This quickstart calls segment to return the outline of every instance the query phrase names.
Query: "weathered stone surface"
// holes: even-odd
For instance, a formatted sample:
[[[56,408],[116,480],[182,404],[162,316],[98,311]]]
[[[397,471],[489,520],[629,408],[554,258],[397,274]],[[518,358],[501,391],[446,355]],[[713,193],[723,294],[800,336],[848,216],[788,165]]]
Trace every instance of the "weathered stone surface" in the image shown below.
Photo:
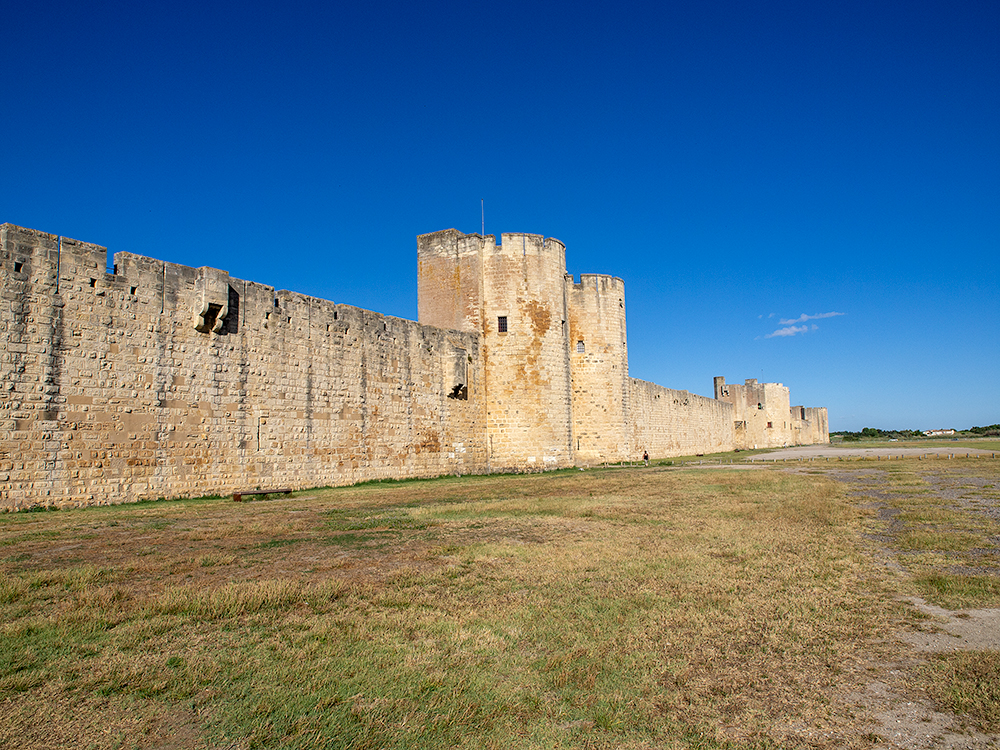
[[[717,378],[715,400],[628,378],[623,281],[608,276],[584,275],[578,285],[566,274],[564,244],[535,234],[504,234],[501,241],[449,230],[418,238],[420,324],[229,277],[225,270],[186,267],[128,253],[114,255],[114,273],[106,273],[107,252],[101,247],[6,224],[0,228],[0,507],[103,504],[150,498],[220,494],[262,486],[301,488],[366,480],[512,469],[531,470],[635,458],[645,449],[655,457],[740,447],[827,442],[826,409],[789,408],[788,390],[778,384],[727,386]]]

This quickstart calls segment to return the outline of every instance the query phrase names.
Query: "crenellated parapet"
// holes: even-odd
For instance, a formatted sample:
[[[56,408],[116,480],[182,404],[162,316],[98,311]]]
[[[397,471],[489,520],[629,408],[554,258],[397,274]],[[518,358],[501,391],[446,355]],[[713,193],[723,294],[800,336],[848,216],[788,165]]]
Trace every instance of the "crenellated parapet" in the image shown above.
[[[0,364],[5,397],[0,404],[0,508],[79,505],[222,493],[274,484],[298,488],[375,479],[487,470],[483,404],[467,397],[482,390],[479,335],[437,328],[231,277],[224,270],[181,266],[129,253],[118,253],[108,274],[106,249],[4,224],[0,229],[0,294],[16,303],[0,309]]]
[[[0,390],[0,508],[82,505],[223,493],[260,487],[338,485],[364,480],[503,470],[533,470],[638,459],[645,450],[654,458],[689,453],[828,441],[827,409],[790,405],[788,389],[779,383],[730,384],[716,377],[714,400],[629,377],[625,288],[622,279],[601,274],[566,275],[564,243],[538,234],[466,235],[454,229],[418,236],[419,323],[230,276],[221,268],[185,266],[126,252],[115,253],[111,272],[105,247],[5,224],[0,233]]]

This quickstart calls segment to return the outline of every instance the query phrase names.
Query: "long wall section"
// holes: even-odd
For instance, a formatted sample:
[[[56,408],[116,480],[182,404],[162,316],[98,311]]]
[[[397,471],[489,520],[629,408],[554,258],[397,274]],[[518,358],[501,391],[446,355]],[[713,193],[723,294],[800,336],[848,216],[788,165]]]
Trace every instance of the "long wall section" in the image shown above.
[[[479,373],[477,335],[431,327],[232,278],[222,270],[185,267],[125,253],[115,255],[115,273],[107,273],[105,248],[9,225],[1,225],[0,268],[3,394],[0,406],[0,507],[115,503],[147,498],[193,496],[260,487],[302,488],[380,478],[479,472],[487,470],[483,401],[467,398]]]
[[[651,458],[828,441],[827,410],[790,405],[788,389],[779,383],[731,385],[716,377],[714,400],[629,377],[624,281],[607,275],[583,274],[579,283],[565,273],[565,246],[558,240],[530,234],[503,234],[502,240],[448,230],[418,237],[420,324],[233,278],[221,269],[186,267],[128,253],[114,255],[114,273],[108,273],[105,248],[3,223],[0,239],[0,509],[118,503],[150,498],[222,494],[244,489],[304,488],[369,480],[505,470],[524,471],[634,459],[649,451]]]
[[[638,458],[645,451],[655,458],[703,453],[720,452],[733,450],[733,408],[731,404],[693,394],[687,391],[669,389],[646,381],[630,378],[629,423],[632,427],[632,459]]]

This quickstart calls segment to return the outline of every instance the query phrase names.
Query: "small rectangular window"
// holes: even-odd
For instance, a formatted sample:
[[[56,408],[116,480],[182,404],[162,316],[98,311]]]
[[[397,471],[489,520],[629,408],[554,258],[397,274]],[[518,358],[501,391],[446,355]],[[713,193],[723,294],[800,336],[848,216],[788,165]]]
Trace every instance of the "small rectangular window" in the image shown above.
[[[15,272],[21,272],[23,267],[23,263],[21,262],[15,262],[14,268]]]
[[[508,329],[507,322],[507,316],[498,316],[498,333],[506,333]]]
[[[772,422],[768,421],[770,422],[767,422],[767,428],[772,428]]]
[[[576,351],[580,353],[584,353],[585,351],[585,345],[584,341],[580,340],[582,341],[577,341],[576,346]]]

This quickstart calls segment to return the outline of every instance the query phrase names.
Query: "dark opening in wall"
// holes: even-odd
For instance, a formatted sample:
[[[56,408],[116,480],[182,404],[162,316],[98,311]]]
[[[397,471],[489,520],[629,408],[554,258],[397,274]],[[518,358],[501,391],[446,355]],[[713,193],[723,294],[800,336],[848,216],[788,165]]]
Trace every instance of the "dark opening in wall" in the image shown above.
[[[336,320],[338,320],[338,312],[336,311],[334,311],[333,315],[333,319]]]
[[[91,288],[95,288],[96,286],[96,279],[92,278],[90,280],[90,286]]]
[[[134,286],[130,287],[130,294],[134,296],[135,295],[136,295],[137,290],[137,286]]]
[[[23,263],[21,262],[15,262],[14,267],[14,271],[17,272],[21,272],[23,267]]]
[[[203,317],[204,321],[204,325],[196,329],[202,332],[207,332],[213,329],[217,321],[219,313],[221,312],[222,306],[218,304],[209,304],[207,311]]]
[[[768,421],[767,424],[767,428],[772,428],[772,422]]]
[[[229,286],[228,291],[228,308],[223,327],[220,333],[229,334],[235,334],[239,332],[240,318],[241,314],[240,295],[233,286]]]
[[[447,398],[461,400],[468,400],[468,352],[460,347],[454,347],[445,360],[446,374],[445,387],[447,388],[449,382],[453,384]]]
[[[508,331],[508,327],[507,316],[498,316],[498,333],[505,333]]]
[[[274,307],[280,307],[279,299],[276,297],[275,297],[273,303],[274,301]]]

